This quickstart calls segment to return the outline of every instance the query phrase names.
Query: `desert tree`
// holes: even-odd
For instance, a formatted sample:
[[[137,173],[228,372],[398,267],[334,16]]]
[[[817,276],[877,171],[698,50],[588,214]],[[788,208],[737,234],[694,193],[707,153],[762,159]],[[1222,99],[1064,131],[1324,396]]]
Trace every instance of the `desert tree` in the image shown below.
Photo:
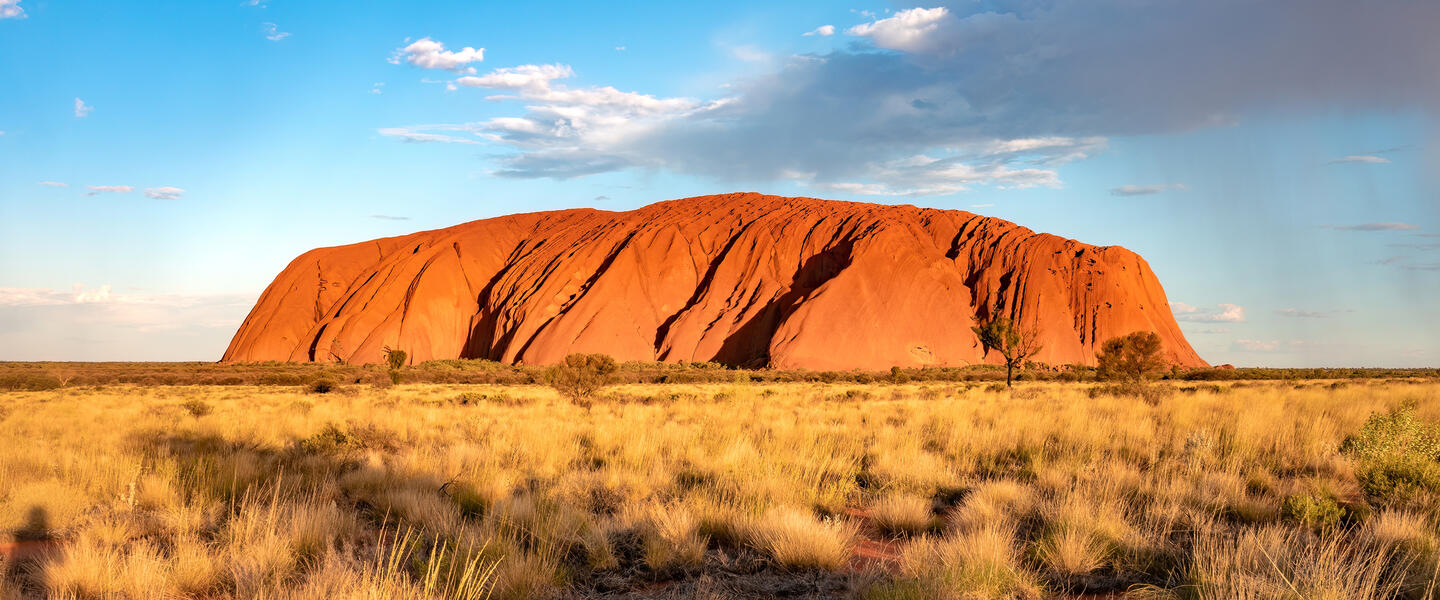
[[[577,404],[581,404],[607,384],[611,375],[619,367],[613,358],[604,354],[587,354],[575,353],[567,356],[558,364],[551,367],[546,373],[546,382],[563,396]]]
[[[988,356],[990,351],[997,351],[1004,359],[1006,370],[1006,386],[1011,387],[1015,368],[1023,364],[1041,350],[1042,346],[1037,340],[1037,332],[1032,328],[1025,327],[1016,321],[1001,317],[996,317],[971,327],[982,345],[984,356]]]
[[[1167,365],[1162,355],[1163,345],[1157,333],[1146,331],[1137,331],[1124,336],[1114,337],[1104,342],[1097,357],[1099,378],[1110,380],[1120,380],[1139,383],[1163,371]]]
[[[391,348],[387,346],[384,349],[384,356],[388,369],[389,375],[393,384],[399,384],[401,377],[401,370],[406,364],[408,359],[408,355],[405,351]]]

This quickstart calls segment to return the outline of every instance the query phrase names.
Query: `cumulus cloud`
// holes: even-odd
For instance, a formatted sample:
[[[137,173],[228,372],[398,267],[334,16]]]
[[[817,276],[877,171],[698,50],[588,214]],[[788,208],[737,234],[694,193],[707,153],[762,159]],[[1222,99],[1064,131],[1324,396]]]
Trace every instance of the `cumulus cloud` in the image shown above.
[[[0,0],[0,19],[15,18],[25,18],[25,13],[23,9],[20,5],[20,0]]]
[[[279,41],[291,36],[291,33],[279,31],[278,26],[274,23],[267,22],[263,24],[264,33],[266,38],[271,41]]]
[[[1401,222],[1376,222],[1360,224],[1339,226],[1328,226],[1329,229],[1344,231],[1363,231],[1367,232],[1382,231],[1397,231],[1418,230],[1418,226]]]
[[[1275,352],[1279,350],[1281,346],[1280,342],[1276,340],[1263,341],[1265,340],[1235,339],[1232,345],[1232,351],[1259,352]]]
[[[92,196],[93,196],[99,193],[129,193],[134,191],[134,187],[127,185],[103,185],[101,186],[91,185],[86,187],[91,191],[86,194]]]
[[[394,64],[399,64],[403,61],[414,66],[427,69],[440,69],[454,71],[474,72],[474,68],[465,66],[470,63],[483,61],[484,48],[465,47],[457,51],[446,51],[443,43],[425,37],[397,50],[388,61]]]
[[[67,183],[51,181],[42,181],[37,183],[37,185],[47,186],[52,187],[68,187]]]
[[[93,111],[93,107],[87,104],[80,98],[76,97],[74,100],[74,117],[81,118],[88,116]]]
[[[1171,306],[1175,318],[1180,321],[1213,323],[1218,322],[1240,323],[1245,321],[1245,309],[1240,305],[1222,303],[1213,308],[1205,308],[1192,306],[1181,302],[1173,302]]]
[[[955,23],[946,7],[918,8],[900,11],[893,16],[868,23],[854,26],[845,31],[849,35],[870,38],[875,45],[882,48],[913,52],[933,52],[948,46],[951,38],[949,25]]]
[[[166,200],[174,200],[179,199],[186,190],[177,187],[167,186],[161,186],[163,187],[147,188],[144,190],[144,194],[147,198]]]
[[[569,65],[555,64],[545,65],[525,65],[498,69],[483,76],[468,76],[457,79],[455,83],[462,86],[506,90],[528,90],[537,94],[548,92],[552,81],[571,77],[575,74]]]
[[[1381,164],[1390,163],[1391,161],[1384,157],[1369,155],[1350,155],[1327,161],[1331,164]]]
[[[1116,196],[1132,196],[1151,195],[1163,193],[1169,191],[1184,191],[1190,189],[1185,184],[1157,184],[1153,185],[1126,185],[1110,189],[1111,195]]]
[[[497,175],[522,178],[546,177],[567,178],[637,166],[663,166],[656,159],[633,149],[636,138],[655,128],[693,112],[714,107],[686,98],[661,98],[633,92],[625,92],[609,86],[570,87],[556,82],[575,75],[568,65],[527,65],[498,69],[484,75],[459,77],[456,85],[508,92],[488,97],[495,101],[522,100],[529,112],[519,117],[501,117],[471,124],[416,126],[381,130],[382,134],[399,136],[411,141],[461,141],[474,144],[473,140],[434,131],[463,131],[491,142],[507,145],[521,151],[502,159]]]
[[[1061,165],[1103,151],[1105,139],[1119,136],[1158,135],[1233,124],[1251,114],[1332,110],[1440,110],[1440,74],[1429,59],[1440,54],[1440,41],[1431,24],[1440,21],[1440,3],[1394,2],[1377,6],[1345,0],[1228,0],[1140,3],[1129,0],[1000,0],[985,3],[957,2],[902,11],[846,29],[857,43],[828,53],[774,59],[766,72],[732,81],[719,98],[663,98],[601,86],[563,86],[574,73],[528,79],[524,88],[497,85],[506,69],[461,85],[515,92],[491,99],[517,102],[503,117],[466,125],[474,137],[503,147],[499,173],[520,177],[565,177],[631,168],[658,169],[728,181],[776,181],[804,174],[803,183],[881,194],[946,193],[982,185],[1013,187],[1063,184]],[[1100,141],[1071,155],[1058,149],[987,155],[981,147],[1060,139]],[[664,108],[633,115],[614,101],[639,103],[641,98]],[[919,154],[937,160],[929,166],[897,164]]]
[[[834,34],[836,28],[832,25],[823,25],[801,35],[806,36],[830,36]]]

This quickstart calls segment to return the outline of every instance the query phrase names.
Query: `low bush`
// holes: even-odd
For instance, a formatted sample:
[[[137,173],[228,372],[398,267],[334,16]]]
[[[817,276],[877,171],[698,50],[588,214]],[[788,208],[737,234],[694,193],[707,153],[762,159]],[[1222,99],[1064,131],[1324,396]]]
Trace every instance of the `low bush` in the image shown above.
[[[1335,498],[1325,493],[1311,492],[1292,495],[1285,498],[1282,504],[1281,512],[1285,518],[1317,531],[1334,528],[1340,524],[1345,512]]]
[[[56,377],[46,374],[35,374],[17,373],[0,375],[0,390],[13,391],[41,391],[62,388],[62,382]]]
[[[561,363],[553,366],[546,372],[546,382],[563,396],[572,401],[578,403],[585,401],[610,382],[610,377],[617,369],[617,363],[612,357],[602,354],[572,354],[565,357]]]

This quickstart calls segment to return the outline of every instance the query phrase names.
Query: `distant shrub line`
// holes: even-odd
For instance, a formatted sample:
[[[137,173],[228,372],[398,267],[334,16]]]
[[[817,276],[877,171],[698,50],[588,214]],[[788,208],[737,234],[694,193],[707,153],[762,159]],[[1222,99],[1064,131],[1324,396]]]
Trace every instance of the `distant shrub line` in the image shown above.
[[[311,386],[315,383],[389,385],[398,381],[401,370],[385,365],[351,365],[273,362],[224,364],[216,363],[100,363],[0,362],[0,391],[40,391],[70,387],[125,384],[146,385],[232,385]],[[791,383],[800,382],[818,383],[1005,382],[1005,367],[997,365],[975,365],[960,367],[893,368],[887,371],[825,371],[734,368],[711,362],[659,363],[652,362],[622,362],[606,375],[607,384]],[[550,383],[554,368],[546,365],[512,365],[481,359],[434,360],[403,367],[404,383],[523,385]],[[1236,369],[1172,369],[1158,375],[1156,379],[1205,382],[1224,381],[1332,379],[1416,379],[1440,377],[1440,369],[1280,369],[1240,368]],[[1032,363],[1015,375],[1017,381],[1089,382],[1100,380],[1096,368],[1076,365],[1057,367]]]

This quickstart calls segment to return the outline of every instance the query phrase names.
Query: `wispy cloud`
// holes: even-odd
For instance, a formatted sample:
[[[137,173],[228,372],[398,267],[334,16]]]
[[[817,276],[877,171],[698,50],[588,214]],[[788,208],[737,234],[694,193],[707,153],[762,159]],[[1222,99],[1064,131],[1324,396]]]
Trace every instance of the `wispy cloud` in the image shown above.
[[[202,294],[123,292],[109,285],[91,288],[76,283],[70,290],[6,287],[0,290],[0,360],[158,360],[195,359],[213,360],[253,305],[256,296],[249,294]],[[88,339],[81,349],[63,339],[82,333]]]
[[[424,37],[397,50],[388,61],[394,64],[404,62],[424,69],[440,69],[452,71],[474,73],[474,68],[465,66],[470,63],[483,61],[484,48],[465,47],[457,51],[446,51],[443,43]]]
[[[1169,191],[1184,191],[1190,189],[1186,184],[1175,184],[1130,185],[1125,185],[1111,189],[1110,192],[1112,196],[1132,196],[1151,195],[1163,193]]]
[[[76,97],[74,100],[74,116],[77,118],[82,118],[88,116],[94,110],[92,106],[88,105],[80,98]]]
[[[369,218],[381,220],[398,221],[406,221],[411,219],[407,216],[398,216],[388,215],[374,214],[369,216]]]
[[[1278,352],[1281,346],[1279,341],[1275,340],[1263,341],[1265,340],[1237,339],[1232,344],[1232,351],[1259,352]]]
[[[1373,222],[1353,225],[1333,226],[1327,226],[1328,229],[1340,231],[1362,231],[1366,232],[1385,231],[1398,231],[1419,230],[1418,226],[1401,222]]]
[[[384,128],[377,130],[380,135],[397,138],[410,143],[443,143],[478,144],[478,141],[445,134],[428,133],[424,130],[446,129],[450,130],[463,131],[464,127],[443,125],[433,126],[406,127]]]
[[[0,19],[17,18],[26,18],[25,12],[20,5],[20,0],[0,0]]]
[[[1219,334],[1226,334],[1230,332],[1230,329],[1226,328],[1208,328],[1204,329],[1199,329],[1188,332],[1194,334],[1212,335]]]
[[[1288,317],[1299,318],[1328,318],[1342,311],[1310,311],[1293,308],[1285,308],[1277,311],[1277,314]]]
[[[1371,155],[1349,155],[1328,161],[1329,164],[1384,164],[1392,162],[1388,158]]]
[[[68,187],[67,183],[51,181],[42,181],[37,183],[37,185],[53,187]]]
[[[287,38],[291,36],[291,33],[279,31],[278,26],[274,23],[267,22],[262,24],[266,38],[271,41],[279,41]]]
[[[91,185],[87,186],[90,191],[86,195],[93,196],[99,193],[129,193],[134,191],[134,187],[127,185],[103,185],[101,186]]]
[[[1222,303],[1213,308],[1205,308],[1192,306],[1181,302],[1172,302],[1171,307],[1176,319],[1182,321],[1211,323],[1216,322],[1225,322],[1236,323],[1245,322],[1245,310],[1241,305]]]
[[[834,34],[836,28],[832,25],[823,25],[801,35],[806,36],[830,36]]]
[[[386,84],[383,82],[377,82],[372,85],[372,89],[368,93],[378,95],[383,93],[383,89]]]
[[[144,190],[144,194],[147,198],[166,200],[177,200],[187,191],[181,188],[170,186],[161,186],[163,187],[147,188]]]

